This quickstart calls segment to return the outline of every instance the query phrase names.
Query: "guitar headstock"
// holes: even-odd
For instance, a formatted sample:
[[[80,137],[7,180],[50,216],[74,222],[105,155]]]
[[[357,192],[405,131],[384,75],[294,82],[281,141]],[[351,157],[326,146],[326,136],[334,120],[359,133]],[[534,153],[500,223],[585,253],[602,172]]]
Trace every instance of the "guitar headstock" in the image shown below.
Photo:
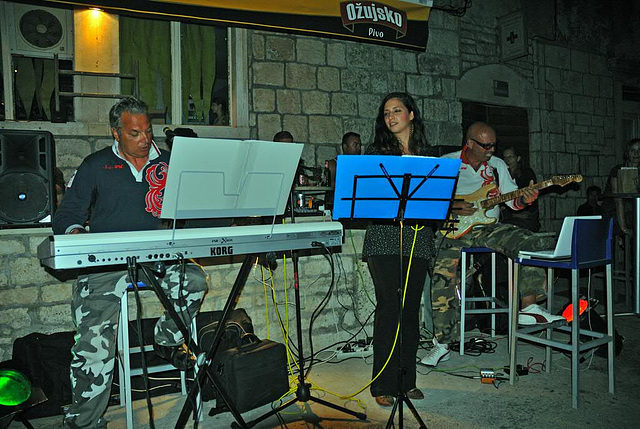
[[[568,184],[573,182],[577,183],[582,181],[584,176],[580,175],[576,174],[577,175],[571,175],[553,176],[551,179],[553,185],[564,186]]]

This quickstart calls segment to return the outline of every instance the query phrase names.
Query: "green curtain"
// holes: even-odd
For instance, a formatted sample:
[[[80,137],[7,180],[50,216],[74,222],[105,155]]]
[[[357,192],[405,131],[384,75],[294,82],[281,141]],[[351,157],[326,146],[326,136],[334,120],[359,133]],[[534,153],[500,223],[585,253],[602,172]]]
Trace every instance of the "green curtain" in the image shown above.
[[[181,43],[182,57],[181,61],[182,71],[182,91],[183,123],[207,123],[211,98],[212,87],[215,80],[216,60],[216,28],[212,26],[204,26],[192,24],[181,24]],[[186,115],[189,109],[189,96],[194,101],[197,120],[188,121]]]
[[[170,122],[171,114],[171,45],[170,22],[135,18],[120,16],[119,22],[120,28],[120,67],[121,73],[134,73],[136,60],[139,64],[139,75],[140,97],[149,107],[153,111],[167,111],[166,120]],[[122,80],[122,87],[123,93],[133,94],[133,86],[130,80]]]

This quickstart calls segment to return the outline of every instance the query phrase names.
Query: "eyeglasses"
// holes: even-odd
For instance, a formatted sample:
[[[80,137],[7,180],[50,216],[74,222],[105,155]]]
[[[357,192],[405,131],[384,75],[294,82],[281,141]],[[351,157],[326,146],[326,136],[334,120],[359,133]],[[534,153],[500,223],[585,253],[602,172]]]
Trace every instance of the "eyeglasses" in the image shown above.
[[[498,143],[499,142],[483,143],[471,138],[468,139],[471,140],[477,144],[484,149],[487,150],[497,147]]]

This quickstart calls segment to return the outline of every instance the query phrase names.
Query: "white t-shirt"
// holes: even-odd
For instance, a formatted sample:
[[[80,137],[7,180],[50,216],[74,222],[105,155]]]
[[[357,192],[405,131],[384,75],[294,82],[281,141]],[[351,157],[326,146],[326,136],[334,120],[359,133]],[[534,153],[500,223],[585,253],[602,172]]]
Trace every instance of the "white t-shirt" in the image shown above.
[[[492,184],[496,181],[494,172],[497,172],[499,185],[499,189],[493,189],[486,198],[492,198],[499,195],[519,189],[511,175],[505,162],[493,155],[487,162],[482,162],[477,171],[470,165],[463,150],[455,152],[443,155],[442,158],[461,159],[462,161],[456,191],[456,195],[464,195],[471,194],[484,186]],[[500,212],[499,206],[496,206],[486,212],[487,217],[499,218]],[[505,203],[511,208],[518,211],[524,207],[515,204],[515,200],[511,200]]]

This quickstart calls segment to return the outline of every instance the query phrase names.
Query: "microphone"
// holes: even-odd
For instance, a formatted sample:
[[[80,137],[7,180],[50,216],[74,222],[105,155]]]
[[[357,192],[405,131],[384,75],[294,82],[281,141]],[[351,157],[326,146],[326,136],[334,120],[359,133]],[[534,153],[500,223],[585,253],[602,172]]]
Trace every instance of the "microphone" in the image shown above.
[[[272,271],[276,270],[278,265],[277,264],[277,256],[275,252],[268,252],[263,256],[259,257],[258,262],[259,264],[265,268],[267,268]]]

